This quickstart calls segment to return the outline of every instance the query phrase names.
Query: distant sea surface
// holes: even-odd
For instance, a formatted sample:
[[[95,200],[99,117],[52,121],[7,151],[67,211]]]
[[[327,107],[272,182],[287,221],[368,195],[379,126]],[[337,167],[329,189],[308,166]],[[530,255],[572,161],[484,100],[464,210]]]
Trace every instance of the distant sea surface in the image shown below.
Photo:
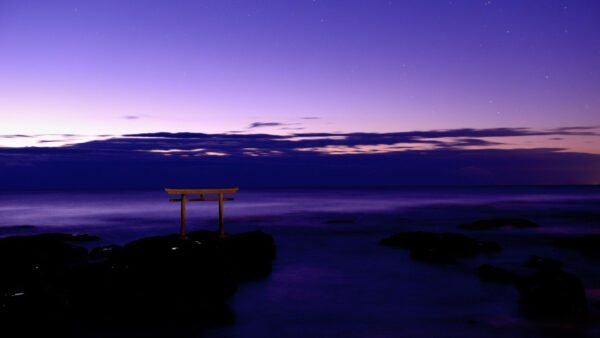
[[[242,284],[230,302],[235,315],[235,324],[212,329],[201,334],[210,337],[302,337],[308,336],[371,337],[406,336],[450,336],[497,337],[509,335],[520,337],[543,336],[600,336],[600,262],[577,252],[552,247],[552,242],[557,236],[600,233],[600,186],[583,187],[460,187],[376,189],[242,189],[234,195],[235,201],[225,203],[225,230],[233,233],[260,229],[274,236],[278,251],[271,275],[266,279]],[[137,238],[178,232],[179,225],[179,203],[168,202],[169,196],[162,190],[146,191],[84,191],[0,192],[0,236],[54,232],[87,233],[99,235],[102,240],[88,245],[123,244]],[[530,274],[523,264],[531,255],[556,258],[565,263],[565,270],[577,274],[585,284],[592,312],[590,319],[577,323],[533,320],[524,318],[519,311],[519,296],[514,286],[480,282],[477,273],[477,266],[488,263]],[[503,252],[467,258],[450,265],[428,264],[411,260],[406,249],[379,246],[377,241],[396,232],[416,230],[462,232],[477,239],[498,241],[504,248]],[[460,224],[491,217],[523,217],[540,224],[541,228],[474,231],[458,229]],[[187,210],[187,230],[217,229],[217,202],[189,202]],[[181,331],[180,336],[198,336],[197,332]]]

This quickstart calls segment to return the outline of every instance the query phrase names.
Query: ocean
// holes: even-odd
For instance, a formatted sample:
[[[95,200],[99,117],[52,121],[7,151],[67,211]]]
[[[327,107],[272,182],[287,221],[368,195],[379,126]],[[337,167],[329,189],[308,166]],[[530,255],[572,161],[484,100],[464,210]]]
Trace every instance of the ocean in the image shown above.
[[[182,328],[178,335],[188,337],[373,337],[410,336],[463,337],[600,336],[600,272],[597,259],[566,249],[555,248],[552,243],[557,236],[600,233],[600,187],[439,187],[372,189],[357,188],[335,189],[242,189],[234,195],[235,201],[225,203],[225,231],[232,233],[261,229],[275,237],[277,254],[271,276],[261,280],[243,283],[229,302],[235,317],[233,324],[197,332],[192,328]],[[163,190],[133,191],[64,191],[0,192],[0,236],[21,235],[48,232],[88,233],[100,236],[101,241],[86,244],[89,248],[107,244],[123,244],[137,238],[179,232],[179,203],[168,202],[169,196]],[[520,312],[518,291],[512,286],[480,281],[477,268],[487,263],[524,273],[532,273],[522,265],[532,255],[558,259],[564,263],[564,270],[575,274],[583,280],[592,313],[588,319],[576,322],[560,322],[528,318]],[[379,246],[379,240],[400,231],[462,232],[477,239],[497,241],[505,250],[462,259],[455,264],[430,264],[411,260],[407,249]],[[540,224],[540,228],[473,231],[458,229],[460,224],[491,217],[523,217]],[[217,229],[217,206],[215,202],[189,202],[187,210],[187,230]]]

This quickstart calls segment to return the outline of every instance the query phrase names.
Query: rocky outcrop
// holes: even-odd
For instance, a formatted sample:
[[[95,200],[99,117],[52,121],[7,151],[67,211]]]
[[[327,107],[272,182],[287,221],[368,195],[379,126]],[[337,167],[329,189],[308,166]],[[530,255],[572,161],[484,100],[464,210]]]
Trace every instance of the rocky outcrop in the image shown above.
[[[352,224],[356,222],[352,219],[330,219],[332,220],[328,220],[324,223],[329,224]]]
[[[539,227],[539,225],[530,221],[525,219],[515,218],[496,218],[492,219],[488,219],[478,220],[472,223],[464,224],[460,225],[460,228],[474,230],[504,229],[517,228],[534,228]]]
[[[95,248],[90,251],[89,255],[89,259],[92,260],[105,260],[114,257],[122,252],[122,247],[118,245],[111,245],[100,247]]]
[[[575,317],[585,315],[588,311],[588,306],[584,287],[582,282],[578,277],[573,274],[565,272],[555,266],[541,266],[536,273],[527,276],[519,277],[515,280],[515,285],[521,296],[521,304],[523,309],[526,314],[539,315],[548,315],[563,318]]]
[[[496,242],[475,240],[463,234],[455,233],[410,232],[401,232],[379,241],[381,245],[400,247],[410,249],[411,258],[417,260],[435,263],[451,263],[457,257],[471,256],[480,253],[501,251],[502,249]]]
[[[513,283],[520,294],[522,313],[528,317],[551,316],[555,318],[568,319],[584,315],[589,311],[584,286],[580,279],[576,275],[562,271],[562,263],[555,259],[532,256],[523,266],[536,269],[535,273],[526,276],[518,275],[514,272],[487,264],[480,266],[479,275],[481,280],[507,284]]]
[[[238,281],[258,278],[268,275],[271,270],[271,263],[275,256],[275,243],[271,236],[259,231],[233,235],[221,239],[214,232],[198,231],[189,234],[189,240],[181,240],[178,235],[149,237],[131,242],[122,247],[114,245],[93,249],[88,256],[87,249],[76,246],[74,242],[97,239],[89,235],[49,234],[30,236],[14,236],[0,239],[0,268],[2,275],[0,282],[0,318],[13,322],[40,320],[55,323],[73,320],[79,322],[91,319],[95,322],[134,324],[140,322],[189,318],[209,324],[230,320],[230,313],[226,301],[236,292]]]
[[[246,280],[264,277],[271,273],[272,266],[271,261],[275,258],[276,252],[275,242],[272,237],[260,231],[253,231],[231,236],[221,241],[225,253],[228,261],[231,265],[236,278],[239,280]],[[190,240],[200,240],[208,235],[213,235],[216,233],[204,231],[205,232],[194,232],[190,233]]]

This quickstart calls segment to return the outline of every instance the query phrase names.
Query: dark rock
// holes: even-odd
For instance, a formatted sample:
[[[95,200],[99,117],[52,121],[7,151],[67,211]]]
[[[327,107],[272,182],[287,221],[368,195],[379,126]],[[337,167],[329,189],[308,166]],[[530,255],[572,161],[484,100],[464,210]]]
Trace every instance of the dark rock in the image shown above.
[[[9,321],[38,320],[48,317],[49,322],[60,322],[90,320],[102,323],[123,323],[134,325],[155,321],[176,320],[190,320],[204,325],[226,321],[232,318],[227,302],[228,298],[235,293],[238,281],[248,279],[263,277],[271,271],[271,263],[275,255],[275,245],[272,237],[260,231],[234,235],[220,239],[215,232],[201,231],[190,233],[188,240],[181,240],[178,235],[149,237],[131,242],[122,247],[114,245],[93,249],[88,257],[87,250],[69,243],[74,241],[93,240],[93,236],[73,236],[66,234],[48,234],[32,236],[17,236],[0,239],[0,317]]]
[[[237,282],[226,252],[217,239],[210,241],[181,240],[178,235],[170,235],[145,238],[128,243],[117,254],[113,254],[105,263],[89,264],[76,271],[79,282],[72,284],[78,308],[83,308],[99,316],[103,315],[112,318],[123,318],[134,312],[137,318],[158,319],[165,314],[165,310],[176,317],[189,312],[196,313],[210,312],[213,308],[221,306],[237,290]],[[89,289],[97,290],[91,295]]]
[[[104,259],[108,259],[113,257],[121,253],[123,249],[121,246],[117,245],[110,245],[108,246],[93,248],[89,254],[89,259],[94,260]]]
[[[273,237],[261,231],[255,231],[232,235],[219,240],[226,253],[228,259],[238,280],[244,280],[260,278],[266,276],[271,273],[272,267],[271,261],[276,257],[276,249]],[[190,233],[190,240],[198,240],[203,241],[202,237],[214,233],[205,231],[206,232],[194,232]]]
[[[350,219],[331,219],[333,220],[328,220],[324,223],[329,224],[350,224],[354,223],[354,220]]]
[[[76,237],[65,234],[40,234],[42,235],[22,236],[13,236],[0,239],[0,267],[6,271],[14,272],[18,275],[24,271],[33,271],[62,270],[67,269],[69,265],[84,263],[87,257],[87,250],[65,242],[65,239],[72,239]],[[77,236],[78,239],[82,237]]]
[[[554,246],[562,248],[567,248],[579,251],[583,253],[590,254],[600,254],[600,234],[590,234],[585,236],[575,237],[565,237],[567,236],[557,238],[554,242]]]
[[[418,247],[410,250],[410,257],[416,260],[428,262],[433,263],[454,263],[454,256],[450,254],[445,250],[438,247]]]
[[[0,316],[6,319],[17,318],[24,315],[28,318],[41,316],[49,320],[54,319],[59,320],[64,314],[69,304],[67,287],[72,267],[86,263],[87,250],[64,242],[62,238],[71,238],[71,235],[55,234],[43,234],[31,236],[13,236],[0,239],[0,270],[2,274],[0,281]]]
[[[539,225],[530,221],[525,219],[513,218],[495,218],[493,219],[489,219],[479,220],[472,223],[464,224],[461,225],[460,228],[474,230],[486,230],[490,229],[511,228],[534,228],[539,227]]]
[[[564,264],[556,259],[543,258],[538,256],[532,255],[529,259],[524,265],[526,267],[545,270],[560,270]]]
[[[68,242],[81,242],[96,241],[100,239],[98,236],[86,234],[62,234],[58,233],[60,234],[50,234],[57,237],[61,240]]]
[[[515,285],[521,296],[521,304],[523,309],[526,314],[540,315],[548,315],[562,317],[574,317],[583,315],[588,312],[588,308],[585,290],[583,284],[579,278],[572,274],[564,272],[559,269],[541,269],[529,276],[519,277],[515,280]]]
[[[500,283],[513,283],[517,276],[514,272],[501,268],[493,266],[489,264],[484,264],[479,267],[479,276],[481,280]]]
[[[401,232],[379,241],[381,245],[400,247],[407,248],[411,250],[410,254],[413,259],[438,263],[448,263],[453,261],[455,257],[469,256],[485,252],[495,252],[503,249],[495,242],[478,241],[463,234],[455,233],[408,232]]]

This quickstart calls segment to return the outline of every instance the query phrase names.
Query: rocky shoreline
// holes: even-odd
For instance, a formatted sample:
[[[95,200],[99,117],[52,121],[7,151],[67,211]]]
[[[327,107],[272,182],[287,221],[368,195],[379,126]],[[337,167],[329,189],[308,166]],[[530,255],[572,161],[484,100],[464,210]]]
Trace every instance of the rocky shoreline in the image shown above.
[[[151,326],[153,322],[169,320],[179,321],[192,320],[199,325],[208,326],[231,321],[231,312],[226,302],[236,291],[239,282],[265,277],[271,272],[271,263],[276,256],[274,237],[260,231],[235,234],[222,238],[210,231],[189,232],[189,240],[181,240],[178,235],[148,237],[133,241],[123,246],[112,245],[88,250],[77,245],[82,242],[98,240],[97,236],[54,233],[28,236],[13,236],[0,239],[0,314],[3,324],[28,329],[27,323],[34,322],[43,326],[68,327],[73,323],[106,326]]]
[[[99,246],[87,251],[98,238],[92,235],[48,234],[0,238],[0,268],[4,272],[0,284],[0,320],[3,326],[42,330],[52,328],[63,330],[78,326],[80,332],[128,332],[142,328],[146,330],[167,326],[163,333],[181,329],[185,325],[193,325],[193,332],[216,326],[220,329],[234,323],[234,313],[228,304],[240,282],[262,278],[269,275],[276,250],[273,237],[259,231],[241,233],[222,238],[209,231],[189,232],[189,240],[183,241],[176,235],[147,237],[124,244]],[[456,225],[465,232],[448,232],[408,231],[397,233],[380,241],[381,245],[408,249],[415,264],[430,263],[430,269],[447,271],[458,275],[459,270],[476,283],[478,277],[486,288],[512,290],[516,297],[510,301],[519,308],[518,316],[525,319],[567,322],[594,320],[597,309],[592,296],[587,295],[579,271],[563,256],[534,251],[526,255],[516,252],[509,236],[497,235],[518,232],[516,225],[506,226],[508,220],[515,225],[516,219],[492,219],[469,223],[494,225],[469,229]],[[596,235],[549,237],[544,242],[566,252],[578,251],[587,256],[597,254]],[[355,236],[347,229],[341,227],[355,222],[340,218],[326,224],[340,227],[335,236]],[[328,245],[334,243],[330,229],[326,236]],[[385,233],[378,233],[374,238],[378,241]],[[295,231],[287,236],[301,237]],[[560,261],[544,257],[560,257]],[[498,256],[512,258],[498,260]],[[377,247],[374,241],[369,246]]]
[[[584,317],[588,314],[589,308],[584,286],[580,278],[573,274],[563,271],[563,264],[555,259],[549,259],[536,256],[531,256],[523,266],[536,271],[528,274],[522,274],[488,264],[481,265],[478,270],[479,278],[483,281],[514,285],[521,297],[520,304],[523,315],[530,317],[549,316],[562,319],[575,319]],[[476,254],[502,251],[502,247],[497,242],[489,241],[480,241],[460,233],[453,233],[447,232],[441,233],[417,231],[397,233],[380,241],[381,245],[410,249],[410,257],[415,260],[430,263],[455,263],[457,258],[478,255]],[[500,218],[479,220],[469,224],[463,224],[458,228],[473,230],[483,230],[540,227],[527,219],[512,219]],[[554,242],[554,247],[577,250],[585,254],[597,255],[599,251],[600,235],[593,234],[579,237],[559,237]]]

